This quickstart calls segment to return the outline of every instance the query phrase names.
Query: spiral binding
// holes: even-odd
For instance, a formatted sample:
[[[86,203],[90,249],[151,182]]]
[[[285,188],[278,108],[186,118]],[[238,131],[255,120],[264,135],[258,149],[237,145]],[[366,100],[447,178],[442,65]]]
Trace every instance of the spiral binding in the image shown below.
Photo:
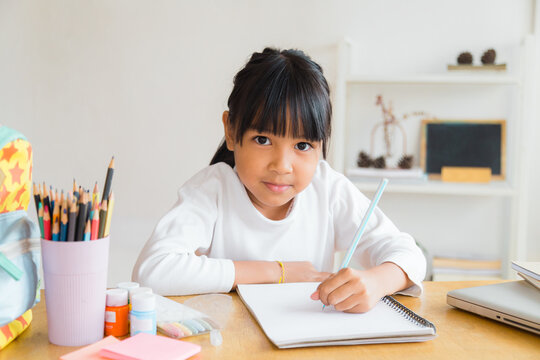
[[[436,328],[434,324],[422,317],[417,314],[390,296],[385,296],[382,300],[383,302],[402,315],[407,319],[419,326],[428,327],[432,328],[436,333]]]

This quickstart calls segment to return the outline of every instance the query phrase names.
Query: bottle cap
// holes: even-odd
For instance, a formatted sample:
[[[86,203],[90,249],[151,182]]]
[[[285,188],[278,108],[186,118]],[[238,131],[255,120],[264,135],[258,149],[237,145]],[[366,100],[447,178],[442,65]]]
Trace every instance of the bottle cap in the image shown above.
[[[132,311],[137,311],[141,312],[150,311],[155,311],[155,298],[154,294],[148,293],[138,293],[134,294],[131,300]]]
[[[128,291],[125,289],[110,289],[106,291],[106,305],[109,306],[115,307],[120,306],[124,306],[128,304]]]
[[[139,286],[139,284],[135,282],[119,282],[116,287],[119,288],[128,290],[128,291],[133,288],[138,288]]]
[[[132,296],[136,294],[140,294],[144,293],[151,294],[153,293],[152,289],[148,287],[139,287],[135,288],[129,289],[129,300],[131,304],[131,302]]]

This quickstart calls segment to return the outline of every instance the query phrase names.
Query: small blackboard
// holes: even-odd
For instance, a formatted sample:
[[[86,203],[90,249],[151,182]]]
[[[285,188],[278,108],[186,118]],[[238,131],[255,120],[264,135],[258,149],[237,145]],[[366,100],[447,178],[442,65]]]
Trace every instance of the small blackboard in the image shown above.
[[[423,120],[422,125],[421,165],[430,178],[440,178],[441,171],[443,166],[464,167],[491,167],[492,179],[505,179],[505,120],[481,121],[461,121]]]

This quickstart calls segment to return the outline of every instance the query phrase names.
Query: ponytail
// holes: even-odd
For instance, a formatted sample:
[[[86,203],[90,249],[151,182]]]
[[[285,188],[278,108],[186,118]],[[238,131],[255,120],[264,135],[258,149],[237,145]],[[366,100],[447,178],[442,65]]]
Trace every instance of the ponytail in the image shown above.
[[[218,148],[218,149],[214,155],[210,163],[210,165],[212,165],[220,162],[224,162],[230,166],[234,168],[235,164],[234,156],[234,152],[228,150],[225,140],[224,139]]]

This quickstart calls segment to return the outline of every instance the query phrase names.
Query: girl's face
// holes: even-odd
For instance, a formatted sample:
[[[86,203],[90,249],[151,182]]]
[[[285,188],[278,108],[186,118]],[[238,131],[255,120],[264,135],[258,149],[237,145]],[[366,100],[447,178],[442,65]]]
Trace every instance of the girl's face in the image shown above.
[[[314,142],[301,138],[294,138],[290,136],[280,136],[269,133],[260,133],[255,130],[249,130],[243,135],[242,142],[238,143],[234,141],[234,134],[228,125],[228,112],[224,112],[223,119],[227,148],[234,152],[236,168],[239,178],[246,188],[249,196],[255,207],[266,217],[273,220],[284,219],[293,198],[310,184],[322,152],[322,141]]]

